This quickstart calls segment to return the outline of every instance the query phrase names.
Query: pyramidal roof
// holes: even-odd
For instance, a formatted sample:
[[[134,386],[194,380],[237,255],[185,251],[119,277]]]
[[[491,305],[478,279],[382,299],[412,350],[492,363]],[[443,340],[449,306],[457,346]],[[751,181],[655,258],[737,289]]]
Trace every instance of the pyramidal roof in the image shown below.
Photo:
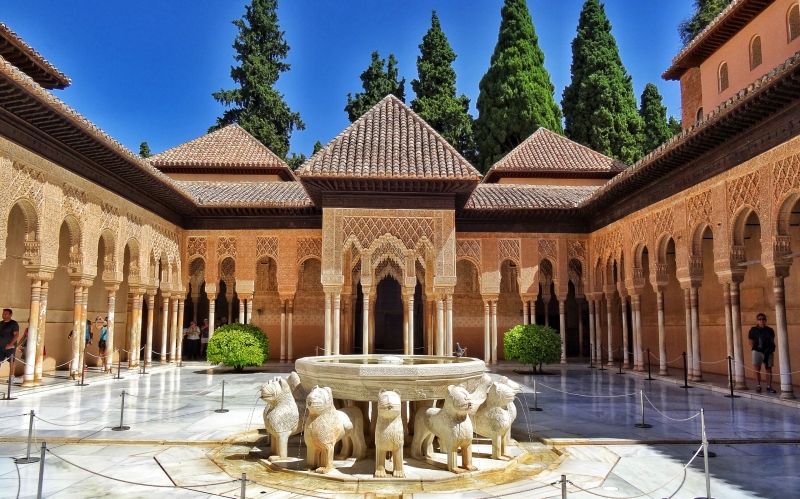
[[[540,128],[503,158],[492,166],[486,176],[484,183],[498,182],[499,178],[506,176],[569,177],[612,177],[626,168],[626,165],[544,128]]]
[[[440,180],[481,180],[481,174],[426,122],[395,96],[388,95],[309,159],[296,173],[301,178],[334,177],[356,179]]]
[[[151,165],[165,172],[202,172],[253,173],[276,174],[292,179],[291,171],[283,160],[276,155],[238,124],[233,124],[147,158]]]

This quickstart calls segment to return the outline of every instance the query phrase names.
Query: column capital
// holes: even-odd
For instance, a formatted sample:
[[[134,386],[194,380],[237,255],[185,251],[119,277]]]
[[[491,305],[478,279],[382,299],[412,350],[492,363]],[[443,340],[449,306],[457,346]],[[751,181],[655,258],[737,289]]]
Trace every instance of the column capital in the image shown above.
[[[112,292],[116,292],[119,288],[120,283],[121,285],[121,281],[110,280],[104,280],[104,286],[107,291]]]
[[[82,275],[74,275],[70,277],[70,281],[73,286],[89,287],[93,284],[93,279],[88,276]]]

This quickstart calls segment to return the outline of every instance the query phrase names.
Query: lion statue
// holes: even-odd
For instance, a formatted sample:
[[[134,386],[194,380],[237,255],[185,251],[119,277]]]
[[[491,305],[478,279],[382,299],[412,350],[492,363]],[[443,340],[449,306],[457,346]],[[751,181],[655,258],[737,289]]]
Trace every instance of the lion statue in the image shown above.
[[[376,461],[376,469],[373,477],[380,478],[385,478],[388,474],[385,469],[387,452],[391,452],[393,464],[392,476],[396,478],[404,478],[403,463],[404,430],[401,415],[401,399],[398,393],[393,391],[382,391],[379,395],[377,406],[377,417],[375,433]]]
[[[506,454],[506,439],[516,415],[516,410],[514,406],[514,402],[517,391],[508,385],[500,381],[492,384],[485,402],[478,410],[473,419],[473,426],[476,434],[492,439],[492,459],[507,459],[511,457]]]
[[[269,457],[270,461],[287,458],[288,439],[292,435],[298,434],[301,430],[299,411],[291,392],[290,386],[284,378],[277,377],[261,386],[261,398],[266,404],[263,414],[265,428],[271,437],[271,445],[272,453]]]
[[[307,466],[319,473],[328,473],[333,469],[334,453],[334,447],[338,441],[342,440],[342,458],[353,457],[357,460],[366,457],[366,444],[364,439],[363,416],[360,409],[354,406],[346,407],[341,410],[336,410],[334,406],[332,392],[328,387],[314,387],[307,397],[306,404],[309,413],[304,426],[304,439],[307,449]]]

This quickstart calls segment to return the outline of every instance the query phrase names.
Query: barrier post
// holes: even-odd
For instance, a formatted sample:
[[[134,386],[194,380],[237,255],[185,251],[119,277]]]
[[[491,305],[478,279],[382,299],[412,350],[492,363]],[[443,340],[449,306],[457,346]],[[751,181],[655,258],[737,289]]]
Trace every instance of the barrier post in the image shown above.
[[[740,398],[740,396],[734,394],[734,384],[732,368],[732,360],[731,356],[727,356],[728,366],[728,374],[729,380],[730,394],[724,396],[727,398]]]
[[[44,470],[45,460],[46,446],[46,442],[43,441],[41,448],[41,455],[39,473],[38,480],[37,499],[42,499],[43,487]]]
[[[626,352],[621,348],[620,349],[620,353],[621,353],[620,357],[619,366],[619,371],[617,374],[621,375],[626,374],[623,372],[623,368],[624,356]]]
[[[649,381],[654,380],[651,375],[651,355],[650,350],[648,347],[647,352],[648,364],[647,362],[648,370],[648,377],[644,379]]]
[[[590,359],[589,367],[590,369],[594,369],[593,362],[594,351],[592,342],[591,344],[590,342],[590,350],[589,361]]]
[[[653,426],[645,423],[644,405],[644,401],[643,390],[640,390],[640,397],[641,419],[641,423],[634,424],[636,428],[644,428],[642,429],[650,428]]]
[[[17,400],[11,397],[13,378],[14,378],[15,358],[15,354],[12,354],[11,358],[9,362],[9,374],[7,388],[7,392],[4,400]]]
[[[684,385],[680,387],[685,389],[692,388],[692,387],[688,385],[688,373],[687,360],[687,356],[686,352],[683,352],[682,354],[684,369]]]
[[[536,385],[536,381],[534,378],[533,383],[534,407],[533,408],[529,408],[530,411],[537,411],[535,412],[542,411],[542,408],[538,408],[537,393]]]
[[[710,488],[710,482],[709,465],[708,460],[710,456],[708,449],[708,442],[706,434],[706,429],[704,415],[704,409],[701,408],[701,424],[702,440],[704,459],[705,476],[706,488],[706,495],[696,499],[712,499]]]
[[[25,464],[34,463],[39,461],[39,457],[31,457],[31,453],[32,433],[34,423],[35,413],[33,409],[30,412],[29,431],[28,436],[26,458],[19,458],[15,459],[15,464]]]
[[[120,413],[120,421],[119,426],[115,427],[111,427],[112,431],[125,431],[130,429],[130,427],[123,424],[124,420],[124,411],[125,393],[125,389],[122,392],[122,399]]]
[[[606,370],[604,366],[602,351],[603,351],[602,344],[600,347],[600,354],[599,363],[600,365],[599,370]]]
[[[561,475],[561,487],[562,499],[567,499],[567,482],[566,475]]]
[[[242,473],[241,482],[241,488],[240,497],[241,499],[245,499],[246,497],[246,473]]]
[[[220,409],[214,411],[217,413],[226,413],[230,411],[224,408],[225,388],[225,382],[223,379],[222,384],[222,388],[221,405]]]
[[[120,358],[118,361],[118,368],[117,375],[114,379],[120,380],[118,379],[124,379],[121,375],[121,355]]]

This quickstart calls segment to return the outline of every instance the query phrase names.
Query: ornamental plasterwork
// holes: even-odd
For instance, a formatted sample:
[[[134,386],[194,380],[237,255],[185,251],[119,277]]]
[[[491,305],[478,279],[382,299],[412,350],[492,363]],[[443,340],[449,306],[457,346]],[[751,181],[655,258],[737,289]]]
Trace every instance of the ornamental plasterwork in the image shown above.
[[[756,209],[760,216],[763,216],[760,208],[759,195],[759,190],[760,180],[759,171],[755,170],[745,175],[732,179],[727,182],[728,198],[728,213],[731,218],[738,208],[744,205],[748,205]]]
[[[693,229],[698,222],[705,222],[710,223],[713,209],[711,201],[711,190],[706,190],[687,198],[686,204],[688,215],[688,228]]]
[[[322,259],[322,238],[297,238],[297,261],[300,262],[311,256],[313,256]]]
[[[481,241],[477,239],[461,239],[456,241],[456,254],[457,258],[467,257],[476,262],[481,262]]]
[[[518,265],[520,264],[520,239],[501,239],[499,242],[499,261],[501,262],[506,259],[510,259]]]
[[[772,172],[774,195],[774,199],[776,202],[781,199],[784,194],[790,190],[800,188],[800,155],[792,155],[776,162],[772,167]]]
[[[582,240],[567,239],[567,253],[569,259],[577,259],[583,262],[587,261],[586,260],[586,241]]]
[[[277,237],[268,237],[258,236],[256,239],[256,255],[257,259],[267,256],[277,259],[279,254],[279,246]]]
[[[207,237],[189,237],[188,240],[187,251],[188,255],[187,255],[190,260],[195,257],[199,257],[205,259],[207,252]]]
[[[7,178],[3,178],[5,197],[10,200],[14,200],[18,198],[25,198],[31,200],[39,212],[41,211],[44,195],[44,186],[46,179],[45,174],[41,171],[33,167],[14,161],[10,170],[5,170],[10,174]]]
[[[62,207],[64,215],[73,214],[80,217],[86,212],[87,202],[87,194],[80,189],[65,182],[62,189],[63,191],[63,196]]]
[[[673,211],[671,207],[669,207],[661,211],[654,213],[651,217],[656,236],[658,237],[664,234],[674,235],[674,226]]]
[[[630,223],[631,241],[634,246],[641,243],[647,244],[650,238],[648,237],[649,221],[649,217],[645,216],[637,219]]]
[[[354,234],[361,247],[366,249],[376,239],[385,234],[389,233],[400,239],[407,249],[414,249],[419,241],[424,236],[434,243],[434,220],[430,218],[404,217],[361,217],[345,216],[343,220],[342,241]]]
[[[236,257],[236,237],[219,237],[217,247],[217,257],[227,256]]]
[[[556,259],[556,241],[552,239],[538,239],[539,257],[540,259],[548,257],[553,261],[557,260]]]

